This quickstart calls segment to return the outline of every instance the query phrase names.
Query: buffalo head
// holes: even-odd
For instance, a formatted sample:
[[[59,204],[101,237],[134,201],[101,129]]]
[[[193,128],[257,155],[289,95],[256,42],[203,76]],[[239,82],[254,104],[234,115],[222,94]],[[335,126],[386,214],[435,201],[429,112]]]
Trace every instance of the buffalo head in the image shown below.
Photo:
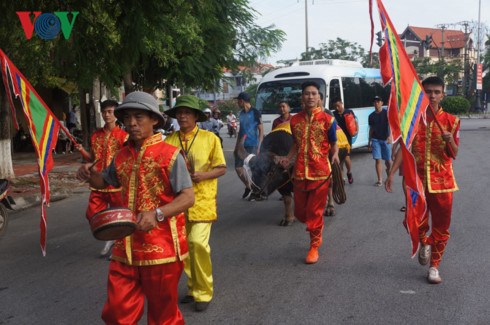
[[[249,178],[255,199],[264,199],[274,191],[288,183],[290,179],[291,171],[285,169],[280,165],[275,163],[275,157],[279,155],[286,155],[289,151],[292,145],[292,136],[286,132],[278,131],[280,132],[272,132],[265,137],[258,156],[250,156],[243,146],[243,139],[238,142],[235,149],[238,156],[245,160],[245,169]]]

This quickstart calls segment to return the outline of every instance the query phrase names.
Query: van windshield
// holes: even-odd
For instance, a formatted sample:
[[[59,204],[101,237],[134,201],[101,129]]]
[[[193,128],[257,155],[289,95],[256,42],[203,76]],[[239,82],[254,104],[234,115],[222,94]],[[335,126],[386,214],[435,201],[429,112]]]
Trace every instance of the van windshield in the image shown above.
[[[301,111],[301,86],[304,81],[314,81],[320,85],[320,92],[325,95],[326,91],[326,86],[324,80],[320,79],[296,79],[292,80],[281,80],[262,83],[257,90],[256,107],[262,114],[278,114],[278,103],[281,101],[287,101],[291,109],[291,113],[296,113]]]

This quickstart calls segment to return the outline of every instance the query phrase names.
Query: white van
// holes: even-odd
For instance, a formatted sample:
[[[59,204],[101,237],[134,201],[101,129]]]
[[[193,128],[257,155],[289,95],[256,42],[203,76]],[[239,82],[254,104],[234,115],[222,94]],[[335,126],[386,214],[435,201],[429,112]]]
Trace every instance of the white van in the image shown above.
[[[336,98],[341,98],[346,109],[352,109],[357,117],[359,128],[358,135],[352,139],[353,148],[368,146],[368,116],[374,109],[372,100],[374,96],[380,96],[386,104],[389,97],[389,87],[383,88],[379,69],[363,68],[359,62],[331,59],[324,60],[302,61],[296,63],[291,66],[277,69],[265,75],[258,86],[255,107],[261,112],[264,130],[264,134],[268,134],[271,130],[273,120],[279,116],[277,105],[281,100],[285,100],[290,104],[292,114],[301,111],[301,84],[306,81],[316,81],[320,86],[320,90],[324,97],[324,107],[332,110],[331,101]]]

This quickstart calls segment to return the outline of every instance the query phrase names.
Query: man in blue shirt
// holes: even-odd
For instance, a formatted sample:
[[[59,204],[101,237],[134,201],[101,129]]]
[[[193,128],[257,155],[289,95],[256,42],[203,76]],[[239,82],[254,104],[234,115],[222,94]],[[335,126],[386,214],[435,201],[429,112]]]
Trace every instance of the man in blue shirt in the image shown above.
[[[382,186],[382,160],[385,160],[386,171],[388,176],[391,166],[391,135],[388,120],[387,111],[382,108],[383,102],[379,96],[375,96],[373,99],[375,111],[370,114],[368,118],[369,128],[369,136],[368,149],[372,152],[373,158],[376,162],[375,164],[377,176],[377,181],[374,185],[379,187]]]
[[[244,146],[246,151],[251,154],[258,154],[258,151],[263,140],[263,127],[261,117],[261,113],[250,104],[250,97],[248,93],[242,92],[236,97],[238,106],[242,109],[239,114],[239,119],[240,125],[237,140],[237,146],[245,134],[246,136]],[[234,158],[235,156],[235,167],[237,174],[242,182],[247,186],[242,197],[244,199],[248,199],[251,193],[250,184],[248,184],[246,176],[244,174],[245,171],[243,165],[244,161],[238,156],[235,149]]]

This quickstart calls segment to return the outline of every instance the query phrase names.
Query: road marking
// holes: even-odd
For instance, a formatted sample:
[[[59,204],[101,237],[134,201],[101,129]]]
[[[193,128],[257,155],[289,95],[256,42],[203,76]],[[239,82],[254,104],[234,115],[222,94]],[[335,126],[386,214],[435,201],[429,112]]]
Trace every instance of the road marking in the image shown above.
[[[400,293],[403,294],[416,294],[416,292],[412,290],[400,290]]]

